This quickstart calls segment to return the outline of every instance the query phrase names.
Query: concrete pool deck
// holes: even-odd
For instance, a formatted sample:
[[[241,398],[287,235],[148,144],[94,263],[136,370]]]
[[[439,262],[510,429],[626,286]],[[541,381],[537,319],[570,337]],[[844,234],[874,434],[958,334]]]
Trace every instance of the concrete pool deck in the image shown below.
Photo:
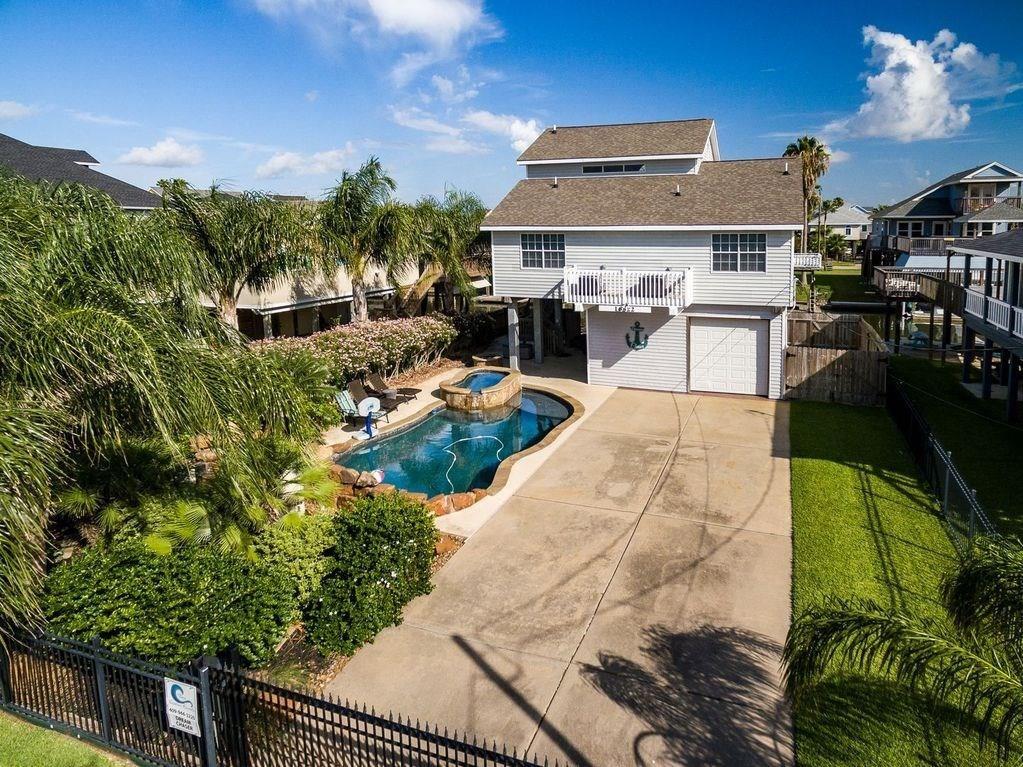
[[[539,465],[521,476],[508,497],[485,499],[498,505],[437,577],[434,592],[409,604],[403,625],[382,631],[374,643],[361,649],[326,692],[532,751],[578,765],[660,764],[787,765],[793,762],[790,715],[780,689],[780,650],[789,624],[791,556],[787,404],[751,398],[709,397],[590,387],[568,378],[559,383],[597,400],[573,429],[536,457]]]

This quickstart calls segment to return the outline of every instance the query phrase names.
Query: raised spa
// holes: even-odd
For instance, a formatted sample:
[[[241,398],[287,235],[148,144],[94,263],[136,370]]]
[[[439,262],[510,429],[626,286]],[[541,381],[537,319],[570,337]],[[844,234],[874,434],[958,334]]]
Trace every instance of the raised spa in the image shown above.
[[[441,396],[447,406],[452,409],[472,412],[483,411],[516,403],[522,388],[521,374],[509,368],[489,366],[475,368],[468,372],[441,384]]]
[[[475,413],[440,407],[413,425],[370,440],[338,456],[338,461],[348,467],[361,471],[383,470],[385,482],[404,490],[425,493],[429,496],[487,488],[493,481],[499,465],[503,460],[540,442],[548,433],[571,415],[571,408],[562,400],[534,390],[522,389],[519,404]]]

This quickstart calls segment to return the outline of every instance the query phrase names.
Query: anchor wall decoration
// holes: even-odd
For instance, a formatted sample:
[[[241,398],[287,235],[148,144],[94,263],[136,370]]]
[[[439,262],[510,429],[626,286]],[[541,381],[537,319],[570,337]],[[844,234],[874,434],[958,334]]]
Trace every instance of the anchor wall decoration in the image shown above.
[[[640,350],[646,348],[648,344],[648,335],[644,333],[641,341],[640,335],[644,329],[640,322],[636,321],[630,328],[634,336],[630,339],[628,331],[625,336],[627,344],[632,350]]]

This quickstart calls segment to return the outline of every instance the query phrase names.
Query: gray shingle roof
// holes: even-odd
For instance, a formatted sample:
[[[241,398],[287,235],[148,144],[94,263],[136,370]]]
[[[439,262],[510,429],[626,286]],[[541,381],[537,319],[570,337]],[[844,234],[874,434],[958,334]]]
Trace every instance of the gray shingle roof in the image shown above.
[[[0,167],[33,181],[43,180],[55,183],[66,182],[81,183],[109,194],[121,207],[137,209],[152,209],[160,206],[161,202],[159,197],[145,190],[115,178],[106,175],[79,163],[98,163],[96,159],[83,150],[36,146],[0,133]]]
[[[842,206],[834,213],[828,215],[828,224],[836,226],[843,225],[858,225],[870,223],[870,217],[861,211],[847,204]]]
[[[1003,233],[986,236],[969,241],[962,242],[950,248],[955,251],[968,250],[972,253],[984,253],[996,258],[1000,256],[1010,256],[1016,258],[1023,258],[1023,227]]]
[[[980,210],[961,216],[956,219],[957,222],[996,222],[1023,221],[1023,209],[1004,202],[998,202]]]
[[[769,225],[791,225],[798,228],[802,219],[802,188],[798,158],[702,162],[699,174],[561,178],[555,188],[551,179],[522,179],[484,220],[483,228],[536,226],[555,227]],[[787,162],[791,173],[783,174]],[[681,194],[675,196],[676,184]]]
[[[623,124],[583,126],[558,126],[556,130],[548,128],[518,157],[519,161],[671,155],[702,154],[714,121],[703,118],[687,120]]]
[[[887,207],[872,217],[877,218],[901,218],[919,216],[955,216],[956,212],[952,209],[948,200],[931,200],[925,197],[918,201],[913,198],[928,194],[946,185],[957,183],[962,181],[971,174],[993,163],[986,163],[953,173],[906,199]],[[992,178],[983,178],[977,180],[988,181],[999,180]]]

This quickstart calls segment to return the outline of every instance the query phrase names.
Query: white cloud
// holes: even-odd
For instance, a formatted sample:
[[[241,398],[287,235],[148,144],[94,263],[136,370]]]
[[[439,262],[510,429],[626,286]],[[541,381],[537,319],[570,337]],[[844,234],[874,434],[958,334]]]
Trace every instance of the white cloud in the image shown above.
[[[203,161],[204,156],[200,147],[193,144],[182,144],[172,137],[168,137],[159,141],[151,147],[134,147],[118,158],[117,162],[123,164],[164,167],[180,167],[197,165]]]
[[[969,125],[971,114],[969,100],[1002,97],[1020,88],[1021,84],[1012,80],[1016,77],[1016,65],[1001,60],[997,54],[983,54],[972,43],[958,42],[953,32],[943,28],[931,41],[913,41],[901,34],[882,31],[872,25],[863,28],[864,44],[871,47],[870,63],[872,71],[866,75],[866,100],[854,115],[831,122],[823,129],[828,136],[844,136],[890,138],[902,142],[950,137],[959,134]]]
[[[484,11],[482,0],[249,0],[259,12],[279,21],[292,21],[299,24],[322,45],[333,46],[344,40],[356,39],[373,48],[392,41],[399,47],[413,45],[413,50],[403,50],[390,75],[397,85],[405,85],[424,68],[447,58],[482,41],[500,36],[501,30],[496,21]]]
[[[318,100],[320,95],[317,90],[309,90],[304,95],[305,100],[309,102],[314,102]]]
[[[34,115],[39,111],[36,107],[24,104],[14,101],[6,100],[8,101],[0,101],[0,120],[13,120],[22,119]]]
[[[479,89],[482,83],[473,83],[468,68],[463,65],[459,67],[456,79],[446,77],[436,74],[431,77],[431,83],[436,91],[439,98],[443,101],[450,104],[458,104],[475,98],[479,93]]]
[[[405,109],[392,108],[392,119],[399,125],[420,131],[456,137],[462,133],[460,128],[442,122],[429,113],[417,107],[410,107]]]
[[[536,119],[525,120],[514,115],[499,115],[483,110],[474,110],[466,113],[463,117],[463,121],[481,130],[498,135],[504,136],[510,139],[512,147],[518,151],[524,151],[537,137],[542,132],[542,128]]]
[[[257,167],[255,174],[257,178],[271,178],[289,175],[317,175],[338,172],[345,169],[349,160],[356,150],[352,142],[347,142],[344,147],[308,154],[290,151],[276,153],[265,162]]]
[[[114,127],[124,127],[139,126],[138,122],[90,112],[77,110],[67,110],[73,119],[82,122],[109,126]]]
[[[840,149],[830,149],[830,162],[832,165],[846,162],[852,158],[852,155],[847,151]]]
[[[473,142],[462,136],[454,136],[438,135],[432,137],[425,142],[424,147],[429,150],[443,153],[454,154],[483,154],[489,151],[487,147]]]

